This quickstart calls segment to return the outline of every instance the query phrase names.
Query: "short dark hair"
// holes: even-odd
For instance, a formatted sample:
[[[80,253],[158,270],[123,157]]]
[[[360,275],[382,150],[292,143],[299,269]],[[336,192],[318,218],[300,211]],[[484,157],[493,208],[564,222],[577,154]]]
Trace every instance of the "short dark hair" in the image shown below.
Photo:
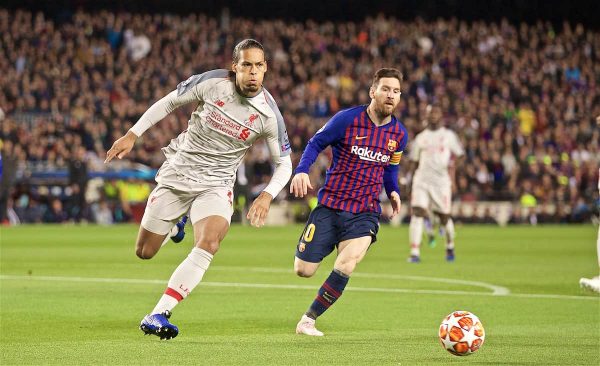
[[[403,80],[403,76],[402,74],[398,69],[392,68],[382,68],[378,70],[374,73],[373,79],[372,86],[375,87],[377,86],[380,79],[383,78],[397,78],[401,84]]]
[[[237,63],[238,62],[240,57],[241,51],[248,49],[255,48],[259,49],[265,54],[265,53],[263,45],[261,43],[254,39],[244,39],[235,46],[233,52],[233,63]],[[266,58],[266,54],[265,56],[265,60]]]

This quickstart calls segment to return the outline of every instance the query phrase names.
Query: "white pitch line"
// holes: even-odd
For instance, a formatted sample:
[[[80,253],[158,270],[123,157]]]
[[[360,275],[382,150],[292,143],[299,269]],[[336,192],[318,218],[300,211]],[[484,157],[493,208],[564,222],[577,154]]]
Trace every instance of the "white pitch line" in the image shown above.
[[[54,276],[36,276],[14,275],[0,275],[0,280],[19,280],[81,282],[110,283],[156,284],[165,284],[167,280],[132,279],[122,278],[104,278],[82,277]],[[491,293],[483,292],[456,291],[436,290],[405,289],[393,288],[376,288],[348,287],[347,290],[354,292],[402,293],[419,294],[471,295],[486,296],[498,296]],[[203,286],[218,287],[257,288],[278,289],[315,290],[316,286],[302,285],[268,284],[252,283],[207,282],[202,282],[199,284]],[[593,300],[598,300],[599,297],[566,295],[542,294],[508,294],[503,297],[535,298],[554,299]]]
[[[510,290],[508,288],[487,283],[478,281],[470,281],[455,279],[417,276],[400,275],[390,274],[372,273],[354,272],[351,277],[374,278],[400,280],[423,281],[453,284],[481,287],[492,290],[492,295],[504,296],[510,294]],[[294,273],[290,270],[281,268],[255,267],[229,266],[211,266],[211,270],[232,271],[260,272],[269,273]]]

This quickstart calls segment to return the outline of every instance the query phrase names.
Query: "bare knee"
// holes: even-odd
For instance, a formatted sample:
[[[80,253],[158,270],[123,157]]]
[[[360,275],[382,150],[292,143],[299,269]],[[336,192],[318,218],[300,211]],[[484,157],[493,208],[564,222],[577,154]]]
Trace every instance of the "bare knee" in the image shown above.
[[[295,268],[295,272],[297,276],[301,277],[308,278],[312,277],[314,274],[314,272],[311,272],[311,271],[304,268]]]
[[[441,225],[445,226],[447,223],[450,217],[449,215],[443,214],[439,214],[440,221]]]
[[[427,216],[427,212],[424,208],[420,207],[412,207],[412,213],[414,216],[421,217],[425,217]]]
[[[355,269],[359,261],[359,257],[349,257],[342,260],[340,260],[336,261],[334,268],[340,272],[341,272],[346,275],[351,275]]]
[[[217,254],[216,253],[220,248],[220,241],[216,238],[202,238],[196,243],[196,247],[200,248],[208,252],[213,255]]]
[[[153,258],[155,256],[156,252],[157,251],[151,250],[150,250],[148,246],[138,245],[136,248],[136,254],[140,259],[144,259],[144,260]]]
[[[307,278],[311,277],[315,274],[317,267],[313,268],[307,266],[303,263],[295,262],[294,265],[294,270],[297,276]]]

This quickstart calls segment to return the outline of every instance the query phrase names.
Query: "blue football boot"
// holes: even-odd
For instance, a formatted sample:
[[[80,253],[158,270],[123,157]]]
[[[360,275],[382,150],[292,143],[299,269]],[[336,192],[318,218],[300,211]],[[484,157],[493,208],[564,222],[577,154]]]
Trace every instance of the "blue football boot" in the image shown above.
[[[412,256],[408,257],[407,262],[412,263],[420,263],[420,256],[414,255],[410,255]]]
[[[188,219],[188,216],[183,216],[182,218],[176,225],[178,229],[178,233],[176,234],[177,235],[171,236],[171,240],[176,243],[180,243],[184,238],[185,237],[185,233],[184,228]]]
[[[167,310],[161,314],[146,315],[140,324],[140,329],[147,335],[152,334],[158,336],[162,340],[166,340],[174,338],[178,335],[178,327],[172,324],[167,320],[171,317],[171,312]]]
[[[455,258],[454,249],[447,249],[446,252],[446,261],[449,262],[454,262]]]

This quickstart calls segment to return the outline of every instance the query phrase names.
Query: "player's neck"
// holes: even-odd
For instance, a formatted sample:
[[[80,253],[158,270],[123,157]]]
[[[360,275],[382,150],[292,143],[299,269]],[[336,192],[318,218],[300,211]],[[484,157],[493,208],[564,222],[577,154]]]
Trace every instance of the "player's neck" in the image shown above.
[[[245,98],[252,98],[258,95],[263,91],[263,87],[262,86],[255,92],[248,92],[246,93],[242,91],[242,90],[236,82],[235,84],[235,88],[237,93],[241,96]]]
[[[392,117],[391,115],[381,115],[375,112],[371,107],[371,105],[369,105],[366,110],[370,120],[377,126],[381,126],[386,124],[390,122]]]

